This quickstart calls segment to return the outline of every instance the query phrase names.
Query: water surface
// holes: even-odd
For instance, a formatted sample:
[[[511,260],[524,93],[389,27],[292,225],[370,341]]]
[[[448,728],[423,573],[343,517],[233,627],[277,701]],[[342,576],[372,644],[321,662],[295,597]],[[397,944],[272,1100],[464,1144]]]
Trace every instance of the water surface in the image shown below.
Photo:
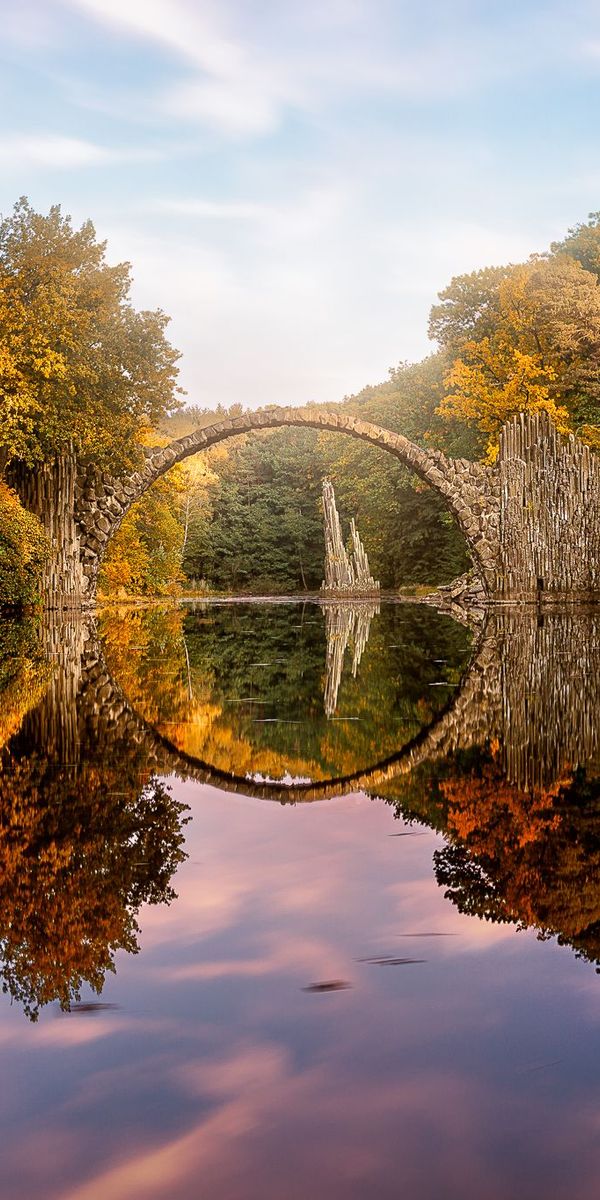
[[[0,919],[3,1158],[0,1197],[63,1200],[214,1197],[241,1200],[409,1196],[415,1200],[596,1197],[599,1109],[600,818],[597,676],[600,623],[596,615],[499,615],[482,634],[421,606],[391,605],[360,615],[299,604],[108,612],[97,630],[78,621],[43,631],[15,625],[3,628]]]

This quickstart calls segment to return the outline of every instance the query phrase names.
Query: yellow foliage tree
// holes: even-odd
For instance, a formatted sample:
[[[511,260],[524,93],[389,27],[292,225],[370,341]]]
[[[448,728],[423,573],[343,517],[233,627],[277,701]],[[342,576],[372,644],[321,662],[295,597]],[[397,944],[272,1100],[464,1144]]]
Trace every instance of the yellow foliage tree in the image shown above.
[[[499,432],[505,421],[520,410],[547,411],[562,432],[574,430],[584,437],[597,418],[600,402],[600,288],[597,277],[567,255],[534,259],[495,277],[482,302],[481,273],[455,280],[441,296],[442,303],[432,311],[430,329],[449,353],[451,363],[445,379],[447,391],[439,410],[442,416],[475,427],[482,438],[485,457],[492,462],[497,454]],[[467,304],[471,280],[472,305]]]
[[[127,263],[109,267],[105,259],[106,243],[97,242],[93,225],[89,221],[77,230],[55,205],[46,216],[35,212],[24,197],[16,204],[12,214],[0,224],[0,469],[15,458],[33,466],[72,444],[80,457],[114,469],[116,465],[131,465],[136,461],[137,433],[141,424],[154,423],[178,406],[176,382],[178,353],[169,345],[164,333],[169,319],[161,312],[136,312],[129,301],[130,269]]]
[[[189,490],[188,469],[182,465],[176,465],[150,489],[132,509],[111,542],[100,575],[100,590],[102,596],[121,595],[178,595],[183,581],[182,561],[185,537],[185,500]],[[145,446],[165,446],[171,440],[147,428],[139,438]]]

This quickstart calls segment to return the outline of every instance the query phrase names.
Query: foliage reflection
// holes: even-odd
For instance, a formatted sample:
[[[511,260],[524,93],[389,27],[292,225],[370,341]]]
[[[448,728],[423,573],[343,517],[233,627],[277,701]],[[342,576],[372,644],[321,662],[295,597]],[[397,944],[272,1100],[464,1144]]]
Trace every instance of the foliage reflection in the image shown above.
[[[403,817],[443,832],[447,844],[434,853],[434,872],[447,897],[465,914],[535,928],[541,937],[555,936],[590,961],[600,962],[600,767],[593,683],[599,642],[596,617],[492,618],[467,672],[470,632],[429,609],[389,604],[376,613],[354,677],[352,645],[346,652],[333,720],[327,714],[327,636],[340,625],[315,605],[255,605],[112,611],[102,618],[103,646],[92,627],[76,622],[45,630],[26,624],[2,627],[0,799],[0,980],[32,1019],[51,1000],[68,1009],[86,984],[99,993],[118,949],[137,952],[140,906],[170,902],[175,896],[171,878],[184,857],[185,806],[174,799],[162,779],[174,765],[155,749],[168,744],[181,751],[175,770],[185,775],[187,762],[201,759],[219,769],[251,780],[328,779],[365,768],[393,754],[444,711],[445,739],[408,773],[400,773],[376,793]]]
[[[470,632],[431,609],[389,604],[372,617],[367,645],[353,674],[353,641],[348,647],[332,720],[327,714],[329,651],[339,632],[328,611],[312,604],[197,606],[183,619],[181,610],[109,610],[101,624],[108,666],[137,712],[179,748],[226,772],[279,779],[290,776],[317,780],[348,774],[391,754],[429,723],[454,693],[469,658]]]
[[[143,903],[169,903],[175,896],[170,880],[183,858],[185,806],[174,800],[162,781],[149,775],[145,754],[129,744],[115,744],[110,755],[92,726],[79,719],[75,702],[68,704],[70,675],[76,664],[57,664],[48,692],[48,666],[32,654],[32,631],[24,629],[15,655],[15,628],[5,628],[4,659],[14,667],[2,697],[20,697],[30,684],[35,664],[39,673],[29,697],[47,691],[38,706],[26,706],[18,733],[12,733],[13,720],[8,725],[9,736],[0,755],[0,978],[3,990],[19,1002],[34,1021],[41,1006],[57,1000],[64,1010],[77,1000],[84,982],[99,994],[107,971],[114,971],[114,954],[120,949],[138,952],[138,911]]]

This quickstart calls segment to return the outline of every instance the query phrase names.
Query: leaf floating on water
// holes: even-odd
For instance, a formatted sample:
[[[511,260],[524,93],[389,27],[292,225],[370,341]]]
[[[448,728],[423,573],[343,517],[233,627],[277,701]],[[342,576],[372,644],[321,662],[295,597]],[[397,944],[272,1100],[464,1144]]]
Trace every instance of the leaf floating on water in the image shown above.
[[[389,837],[412,837],[427,836],[431,831],[426,830],[422,831],[411,831],[395,833],[388,834]]]
[[[257,718],[252,721],[253,724],[260,723],[266,724],[267,723],[276,723],[292,725],[298,725],[302,723],[301,721],[281,718]]]
[[[65,1015],[87,1015],[105,1011],[119,1009],[120,1006],[114,1003],[92,1002],[78,1002],[70,1005],[69,1009],[65,1010]]]
[[[313,983],[302,988],[303,991],[311,993],[320,993],[331,992],[349,989],[353,986],[349,982],[341,980],[332,980]]]
[[[527,1075],[548,1069],[549,1068],[558,1065],[563,1062],[562,1058],[554,1060],[551,1060],[547,1062],[538,1063],[525,1066],[515,1069],[515,1075]]]
[[[412,964],[425,963],[427,960],[402,957],[393,957],[388,957],[360,958],[356,960],[362,963],[366,963],[370,965],[395,966]]]

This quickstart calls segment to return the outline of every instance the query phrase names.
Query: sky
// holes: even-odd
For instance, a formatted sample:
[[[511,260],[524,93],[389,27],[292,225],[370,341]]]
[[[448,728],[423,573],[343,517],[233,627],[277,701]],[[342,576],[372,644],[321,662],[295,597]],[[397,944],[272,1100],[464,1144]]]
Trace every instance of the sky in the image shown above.
[[[132,262],[136,307],[161,308],[171,316],[170,338],[182,353],[181,380],[189,403],[207,405],[332,402],[386,378],[389,368],[431,353],[426,321],[431,304],[453,275],[537,253],[600,206],[600,4],[592,0],[324,0],[20,0],[0,0],[0,213],[6,216],[23,193],[40,212],[58,202],[77,224],[91,217],[112,261]]]

